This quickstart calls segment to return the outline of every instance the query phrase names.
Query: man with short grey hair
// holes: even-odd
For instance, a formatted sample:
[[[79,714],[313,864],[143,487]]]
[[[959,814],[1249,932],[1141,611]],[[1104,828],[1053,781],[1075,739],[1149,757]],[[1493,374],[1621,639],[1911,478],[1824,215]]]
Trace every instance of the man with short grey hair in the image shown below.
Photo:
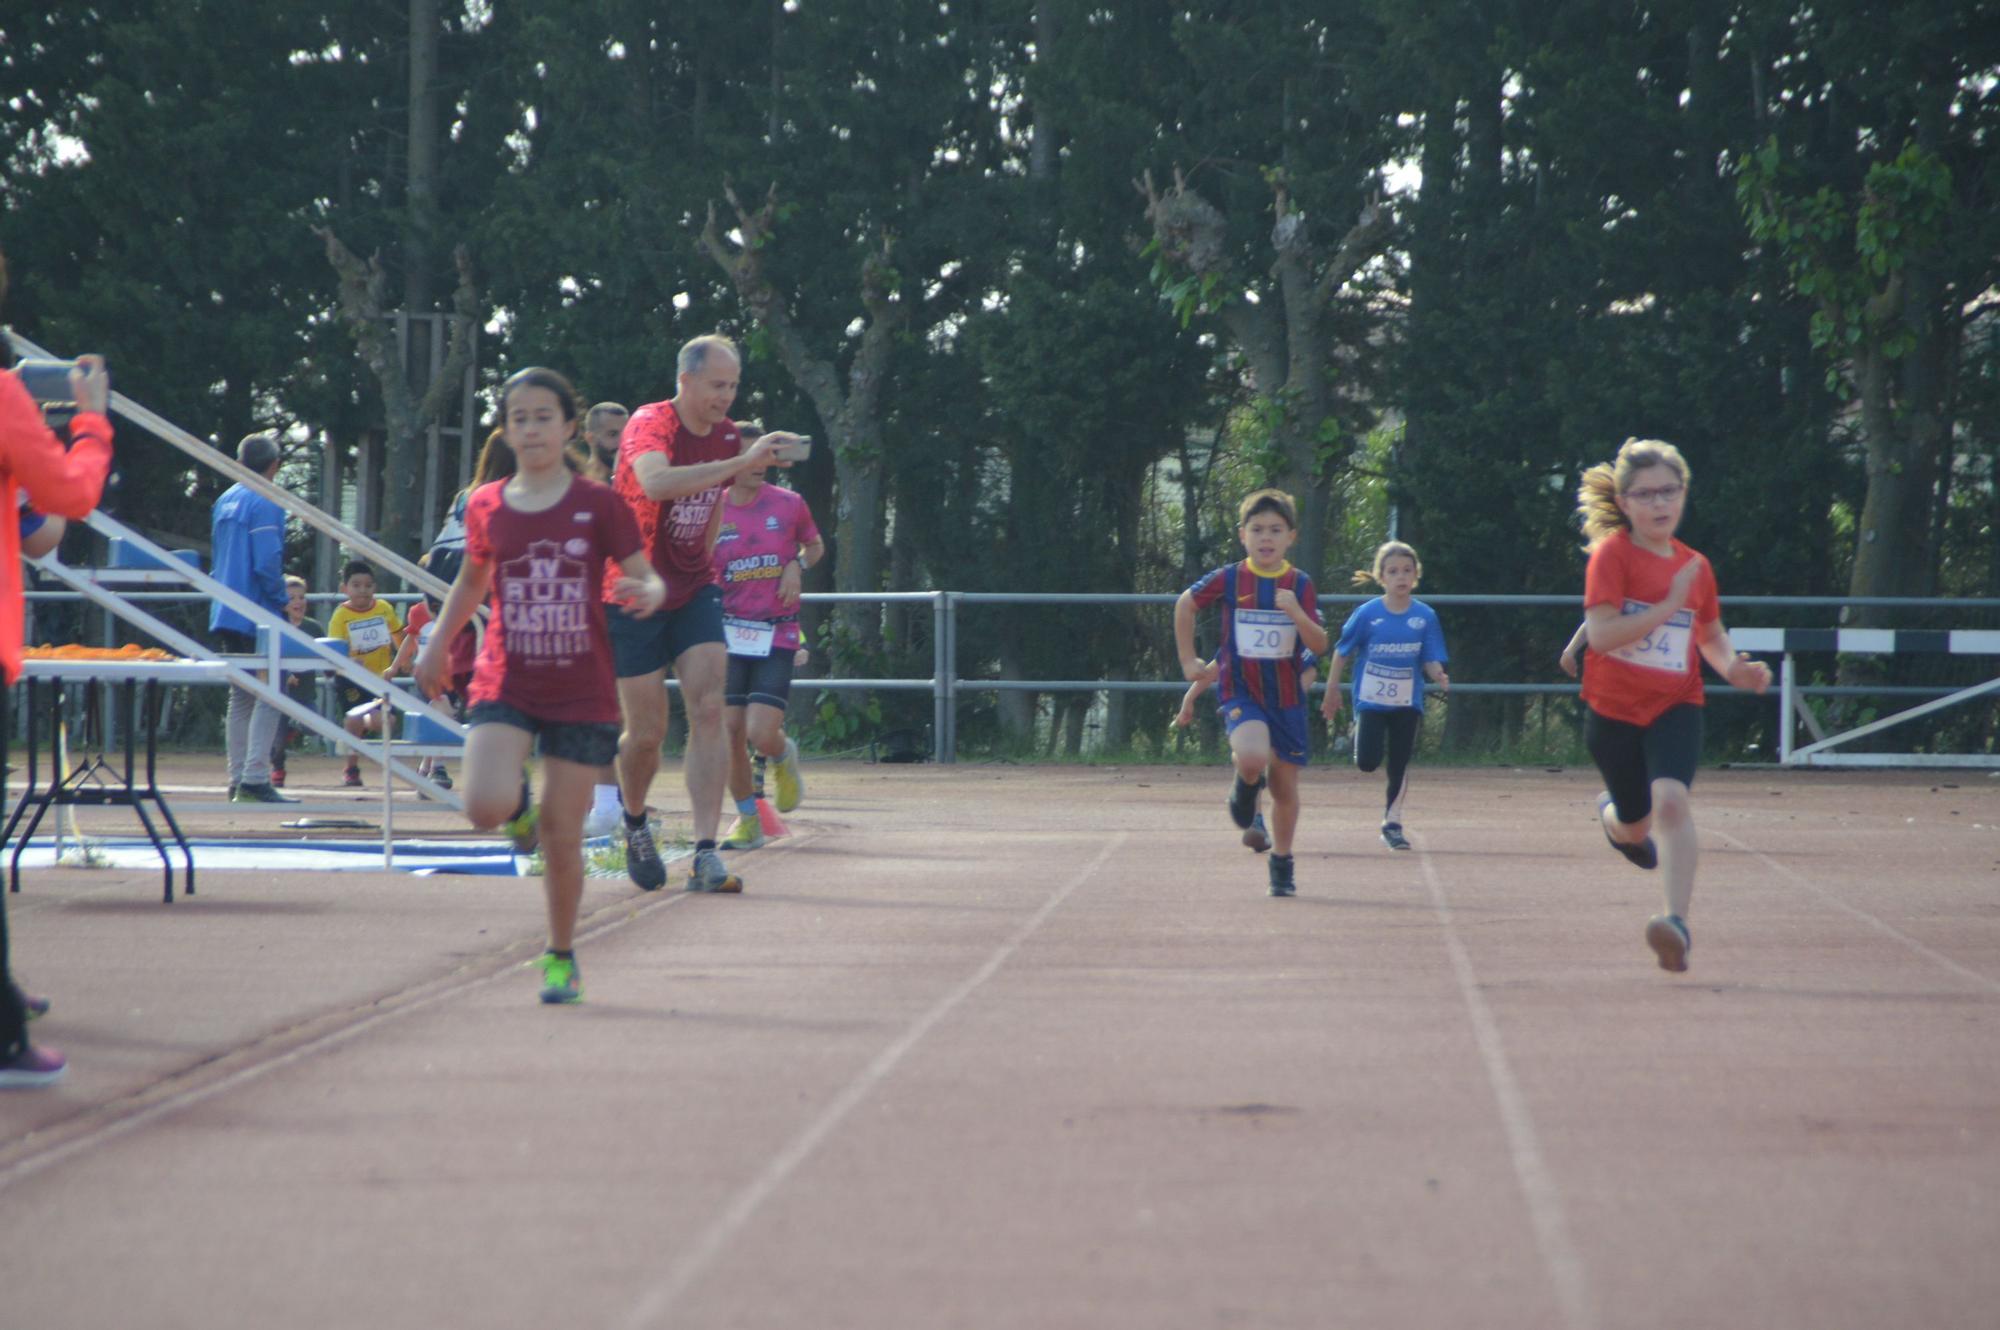
[[[652,563],[668,587],[661,609],[646,619],[631,619],[613,602],[605,606],[624,724],[617,765],[624,803],[628,876],[645,891],[662,888],[667,875],[646,821],[646,802],[668,726],[666,669],[674,669],[689,725],[685,773],[697,843],[687,887],[702,892],[740,892],[742,879],[727,870],[717,850],[717,829],[729,762],[722,718],[727,660],[721,598],[711,555],[724,492],[739,474],[782,463],[774,454],[781,445],[801,442],[799,435],[770,431],[746,448],[728,413],[739,389],[740,359],[733,341],[714,333],[691,340],[679,352],[676,396],[638,408],[623,431],[612,485],[634,513]],[[612,566],[604,580],[607,603],[620,572]]]
[[[591,406],[584,414],[583,435],[590,452],[585,464],[584,473],[588,478],[609,484],[617,463],[619,442],[629,416],[627,409],[619,402],[605,401]]]
[[[285,510],[275,501],[238,482],[225,491],[212,507],[212,577],[240,595],[283,617],[289,600],[284,578]],[[241,687],[231,686],[226,723],[230,798],[232,802],[297,803],[272,783],[271,754],[279,716],[276,709]],[[257,624],[219,601],[211,606],[209,624],[211,644],[222,654],[251,655],[257,651]],[[237,461],[266,480],[273,480],[281,462],[281,448],[274,434],[260,433],[248,436],[238,445]]]

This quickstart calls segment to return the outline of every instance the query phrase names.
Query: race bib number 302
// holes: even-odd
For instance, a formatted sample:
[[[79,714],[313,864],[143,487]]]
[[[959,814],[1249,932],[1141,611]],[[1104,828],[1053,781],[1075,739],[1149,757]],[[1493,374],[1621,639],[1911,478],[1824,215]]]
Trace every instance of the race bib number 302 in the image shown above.
[[[724,623],[727,654],[741,657],[766,658],[772,654],[776,626],[772,622],[726,617]]]
[[[1286,612],[1272,610],[1236,609],[1234,613],[1234,638],[1237,654],[1242,658],[1260,660],[1290,660],[1296,653],[1297,627]]]
[[[1631,664],[1664,672],[1684,674],[1689,670],[1693,629],[1693,612],[1684,608],[1640,639],[1612,651],[1611,656]],[[1629,600],[1624,603],[1621,613],[1627,616],[1644,613],[1653,607],[1647,604]]]

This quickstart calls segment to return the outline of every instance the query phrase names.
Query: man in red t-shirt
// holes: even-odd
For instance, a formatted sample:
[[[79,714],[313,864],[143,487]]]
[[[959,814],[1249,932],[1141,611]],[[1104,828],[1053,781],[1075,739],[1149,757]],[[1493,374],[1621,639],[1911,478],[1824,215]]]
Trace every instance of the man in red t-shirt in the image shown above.
[[[797,434],[768,432],[746,450],[729,414],[740,379],[740,356],[729,338],[711,334],[688,341],[678,354],[677,394],[669,401],[646,404],[633,413],[621,437],[612,486],[633,510],[651,562],[668,588],[661,611],[643,620],[630,619],[615,603],[606,606],[624,724],[617,765],[624,808],[628,874],[643,890],[663,887],[667,875],[644,817],[651,782],[657,771],[670,716],[664,674],[671,665],[680,684],[689,732],[685,771],[697,844],[688,887],[698,891],[739,891],[741,880],[728,873],[715,846],[728,761],[723,724],[723,691],[727,661],[720,592],[711,558],[723,493],[739,473],[783,463],[773,454],[780,445],[801,441]],[[606,601],[616,573],[607,567]]]

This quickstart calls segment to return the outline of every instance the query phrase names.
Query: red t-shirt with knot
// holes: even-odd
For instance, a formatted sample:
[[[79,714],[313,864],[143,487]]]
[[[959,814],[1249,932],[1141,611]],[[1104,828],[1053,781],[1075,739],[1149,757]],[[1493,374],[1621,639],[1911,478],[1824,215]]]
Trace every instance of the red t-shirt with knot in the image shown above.
[[[577,723],[618,723],[620,714],[604,609],[594,574],[605,560],[624,560],[641,549],[639,533],[627,506],[607,486],[576,476],[560,501],[540,512],[518,512],[503,501],[504,480],[476,489],[466,507],[466,558],[491,567],[490,615],[468,696],[472,703],[499,701],[540,720]]]
[[[1601,541],[1591,553],[1586,576],[1585,609],[1606,603],[1618,607],[1622,615],[1642,614],[1668,598],[1672,576],[1691,559],[1704,560],[1680,611],[1643,638],[1609,653],[1588,650],[1581,693],[1589,708],[1606,718],[1646,727],[1673,705],[1705,703],[1697,642],[1720,617],[1718,591],[1712,569],[1697,551],[1674,539],[1670,556],[1655,555],[1634,543],[1623,529]]]
[[[634,471],[633,460],[646,453],[660,453],[673,466],[688,466],[736,458],[743,448],[736,424],[724,418],[705,435],[694,435],[683,425],[671,401],[646,404],[633,413],[623,431],[611,486],[630,507],[652,563],[667,587],[663,612],[683,607],[702,588],[718,581],[711,559],[710,528],[728,481],[679,498],[662,501],[648,499]],[[603,596],[608,600],[621,573],[612,564],[604,569]]]

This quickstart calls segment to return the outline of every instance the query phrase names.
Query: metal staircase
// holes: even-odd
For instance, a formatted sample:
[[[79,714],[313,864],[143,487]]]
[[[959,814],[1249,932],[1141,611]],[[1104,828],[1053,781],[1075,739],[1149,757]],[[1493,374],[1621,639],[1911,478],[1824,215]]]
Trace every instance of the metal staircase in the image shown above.
[[[414,692],[380,676],[294,627],[284,614],[261,607],[128,526],[98,511],[86,523],[101,535],[122,540],[127,546],[154,561],[165,577],[142,579],[155,588],[164,579],[182,583],[231,608],[264,629],[265,656],[260,662],[223,654],[167,623],[124,593],[134,585],[130,579],[99,578],[93,570],[68,567],[52,554],[26,562],[168,648],[188,658],[221,664],[225,677],[307,730],[383,769],[385,807],[395,780],[403,780],[437,803],[463,810],[462,797],[422,776],[406,758],[414,755],[389,738],[387,725],[382,740],[363,739],[282,691],[281,660],[312,657],[315,668],[336,674],[405,716],[421,717],[462,744],[466,730],[450,715]],[[276,485],[152,411],[114,391],[110,410],[182,452],[194,462],[274,501],[290,515],[402,578],[407,585],[443,598],[450,587],[418,565],[286,489]],[[7,335],[19,356],[51,357],[49,352],[10,330]],[[289,805],[244,805],[282,809]]]

